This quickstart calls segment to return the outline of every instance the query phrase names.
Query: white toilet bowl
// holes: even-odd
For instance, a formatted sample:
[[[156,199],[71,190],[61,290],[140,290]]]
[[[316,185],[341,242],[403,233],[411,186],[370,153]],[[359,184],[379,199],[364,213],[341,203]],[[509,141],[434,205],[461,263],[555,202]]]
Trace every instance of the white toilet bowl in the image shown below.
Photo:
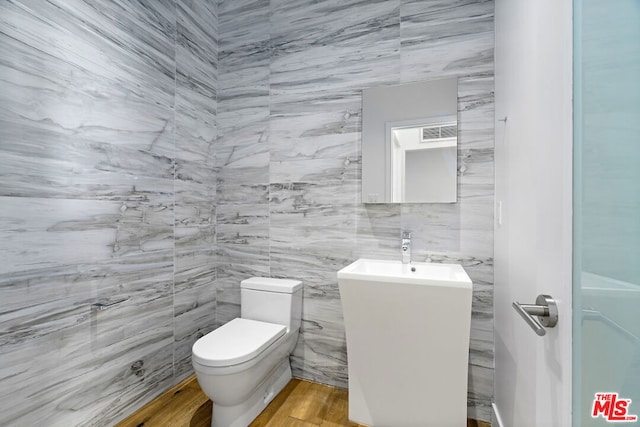
[[[213,402],[212,427],[247,427],[292,378],[289,357],[295,346],[301,321],[302,282],[291,280],[263,278],[252,278],[243,281],[241,285],[241,318],[237,318],[199,339],[192,347],[192,361],[200,387]]]

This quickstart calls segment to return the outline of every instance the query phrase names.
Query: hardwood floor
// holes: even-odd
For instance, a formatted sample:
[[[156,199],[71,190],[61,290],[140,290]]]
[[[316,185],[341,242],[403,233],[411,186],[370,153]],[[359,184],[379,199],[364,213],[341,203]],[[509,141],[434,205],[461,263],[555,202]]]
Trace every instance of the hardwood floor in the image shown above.
[[[293,379],[283,390],[253,422],[250,427],[282,427],[286,426],[305,427],[339,427],[343,426],[356,427],[361,425],[349,421],[347,417],[348,411],[346,390],[336,388],[297,379]]]
[[[210,427],[212,403],[199,387],[194,374],[181,383],[175,386],[150,403],[118,424],[116,427]]]
[[[361,425],[349,421],[347,417],[348,411],[347,391],[345,390],[294,378],[251,424],[250,427],[357,427]],[[200,389],[195,376],[191,376],[152,402],[117,425],[117,427],[210,427],[212,403]],[[490,427],[490,423],[468,419],[467,427]]]

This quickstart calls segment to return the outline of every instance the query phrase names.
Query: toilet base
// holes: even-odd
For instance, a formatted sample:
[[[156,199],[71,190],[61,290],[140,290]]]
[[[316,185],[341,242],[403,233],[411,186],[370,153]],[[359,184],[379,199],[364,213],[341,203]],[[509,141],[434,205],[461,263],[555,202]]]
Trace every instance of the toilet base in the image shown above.
[[[211,427],[247,427],[286,385],[292,378],[292,374],[288,356],[285,358],[245,401],[237,405],[231,406],[223,406],[213,403]]]

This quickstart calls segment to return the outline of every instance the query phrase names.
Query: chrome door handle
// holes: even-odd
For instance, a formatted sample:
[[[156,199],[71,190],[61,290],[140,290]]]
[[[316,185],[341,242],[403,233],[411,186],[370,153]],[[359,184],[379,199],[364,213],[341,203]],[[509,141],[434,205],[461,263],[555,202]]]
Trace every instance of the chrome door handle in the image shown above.
[[[558,314],[557,305],[554,299],[548,295],[540,294],[536,299],[536,304],[521,304],[517,302],[512,303],[513,307],[536,333],[537,335],[542,336],[546,335],[545,327],[555,327],[558,321]],[[537,319],[532,316],[537,316]]]

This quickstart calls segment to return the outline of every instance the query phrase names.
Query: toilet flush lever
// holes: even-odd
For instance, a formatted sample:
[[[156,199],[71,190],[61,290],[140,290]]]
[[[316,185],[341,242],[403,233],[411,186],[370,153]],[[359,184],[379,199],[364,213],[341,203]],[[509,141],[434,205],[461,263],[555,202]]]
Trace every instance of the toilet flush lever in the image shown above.
[[[558,314],[557,305],[554,299],[548,295],[540,294],[536,299],[536,304],[521,304],[517,302],[512,303],[513,308],[517,311],[530,327],[535,331],[537,335],[542,336],[546,335],[545,327],[555,327],[558,321]],[[537,315],[537,319],[533,317]]]

